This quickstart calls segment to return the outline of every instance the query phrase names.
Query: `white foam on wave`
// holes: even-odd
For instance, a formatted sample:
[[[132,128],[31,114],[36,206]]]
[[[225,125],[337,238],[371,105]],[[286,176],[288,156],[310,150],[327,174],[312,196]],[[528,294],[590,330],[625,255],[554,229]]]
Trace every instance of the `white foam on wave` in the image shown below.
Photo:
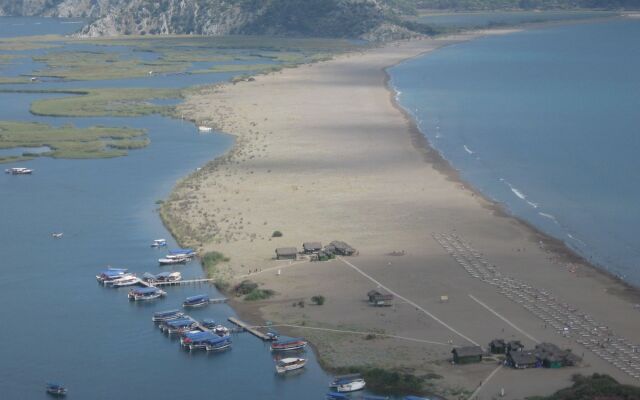
[[[83,24],[83,22],[81,21],[69,21],[65,22],[61,22],[61,24]]]
[[[500,181],[506,183],[509,187],[513,194],[534,208],[538,208],[540,204],[528,200],[526,195],[518,189],[516,188],[503,178],[499,178]]]
[[[547,218],[551,220],[555,223],[558,224],[558,223],[557,219],[553,215],[542,212],[538,212],[539,215],[543,217]]]
[[[580,244],[584,246],[585,244],[586,243],[577,238],[571,234],[569,233],[567,233],[567,236],[574,241],[579,243]]]
[[[475,153],[471,150],[465,145],[463,145],[465,151],[469,154],[473,154]]]

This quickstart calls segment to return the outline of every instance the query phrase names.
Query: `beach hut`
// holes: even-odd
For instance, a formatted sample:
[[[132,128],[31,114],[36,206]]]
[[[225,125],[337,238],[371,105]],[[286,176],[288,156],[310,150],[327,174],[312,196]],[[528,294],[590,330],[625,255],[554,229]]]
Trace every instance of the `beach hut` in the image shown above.
[[[535,368],[541,366],[541,364],[539,360],[534,351],[514,351],[507,354],[507,364],[511,366],[516,369],[520,369]]]
[[[495,354],[505,354],[506,352],[506,346],[507,348],[505,341],[502,339],[495,339],[490,342],[488,348],[489,346],[490,353]]]
[[[356,250],[352,247],[346,243],[342,241],[332,241],[330,244],[325,250],[329,250],[328,249],[336,254],[346,256],[351,256],[355,254],[356,254]]]
[[[461,347],[452,349],[453,361],[454,364],[462,364],[473,363],[482,361],[483,352],[480,346],[469,346],[465,347]]]
[[[574,365],[580,361],[580,358],[576,356],[569,350],[563,350],[554,344],[550,343],[541,343],[535,346],[535,351],[538,357],[541,361],[544,368],[560,368],[566,366],[570,366]]]
[[[285,247],[281,248],[278,248],[275,250],[276,254],[276,259],[281,260],[285,259],[289,259],[296,260],[297,258],[297,248],[293,247]]]
[[[306,254],[312,254],[317,253],[322,250],[322,246],[321,242],[304,242],[303,245],[303,252]]]
[[[370,305],[381,307],[386,306],[391,306],[394,296],[391,294],[383,294],[376,290],[372,290],[367,293],[369,300]]]

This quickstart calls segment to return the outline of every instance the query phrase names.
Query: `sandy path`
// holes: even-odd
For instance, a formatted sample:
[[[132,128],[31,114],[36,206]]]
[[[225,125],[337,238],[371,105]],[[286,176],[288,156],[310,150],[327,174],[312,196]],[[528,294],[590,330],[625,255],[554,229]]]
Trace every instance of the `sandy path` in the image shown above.
[[[506,276],[554,294],[559,301],[588,314],[617,335],[639,342],[640,314],[631,305],[638,300],[633,291],[552,249],[553,243],[499,210],[455,179],[455,174],[424,144],[412,123],[396,108],[386,85],[384,68],[453,41],[442,39],[401,43],[363,53],[340,56],[334,60],[257,77],[255,81],[206,89],[188,99],[181,111],[192,120],[213,122],[220,130],[237,135],[237,145],[226,157],[211,163],[179,185],[164,207],[171,229],[184,244],[222,252],[231,258],[217,274],[235,282],[244,275],[278,293],[273,299],[256,304],[236,304],[242,316],[285,324],[327,328],[323,330],[289,330],[313,340],[326,366],[379,365],[444,375],[432,383],[451,398],[466,398],[494,371],[493,378],[479,389],[477,398],[492,398],[504,387],[508,398],[547,393],[567,385],[572,373],[606,372],[625,382],[637,381],[570,338],[565,338],[521,305],[498,292],[498,288],[470,275],[434,238],[434,234],[456,233]],[[495,337],[521,339],[528,347],[535,344],[531,338],[553,342],[586,358],[582,366],[557,370],[517,371],[505,368],[496,371],[496,362],[454,367],[448,363],[450,349],[437,343],[466,345],[470,342],[485,344]],[[276,246],[298,246],[304,241],[328,241],[344,240],[358,249],[361,255],[347,259],[356,269],[340,261],[292,264],[272,260]],[[366,302],[366,293],[380,284],[400,294],[393,308],[372,308]],[[368,331],[424,340],[415,341],[340,333],[331,330]],[[293,307],[292,303],[320,294],[328,298],[324,306]],[[280,239],[270,237],[275,229],[285,233]],[[388,256],[389,252],[405,250],[404,256]],[[448,303],[439,301],[442,295],[450,297]]]

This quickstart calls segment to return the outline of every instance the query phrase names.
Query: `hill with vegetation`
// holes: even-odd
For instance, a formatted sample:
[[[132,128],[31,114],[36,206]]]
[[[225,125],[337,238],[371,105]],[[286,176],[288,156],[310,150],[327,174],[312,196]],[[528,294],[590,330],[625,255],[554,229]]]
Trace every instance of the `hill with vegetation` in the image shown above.
[[[640,388],[635,386],[620,384],[613,378],[607,375],[599,374],[594,374],[590,376],[575,375],[573,378],[573,386],[560,390],[554,394],[549,396],[528,398],[527,400],[640,400]]]
[[[633,9],[640,9],[640,0],[415,0],[414,6],[423,9],[431,9],[469,11],[492,10],[557,10],[580,9],[595,9],[610,10]]]

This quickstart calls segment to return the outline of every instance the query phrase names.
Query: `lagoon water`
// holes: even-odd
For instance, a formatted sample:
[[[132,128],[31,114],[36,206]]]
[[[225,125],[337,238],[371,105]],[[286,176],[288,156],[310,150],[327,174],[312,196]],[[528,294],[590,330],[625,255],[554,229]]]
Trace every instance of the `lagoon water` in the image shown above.
[[[447,47],[392,68],[390,72],[401,104],[413,115],[431,144],[461,173],[462,177],[489,197],[503,204],[510,212],[563,241],[590,260],[636,285],[640,284],[640,237],[636,229],[640,226],[640,186],[637,174],[640,169],[640,40],[640,19],[617,19],[604,22],[595,22],[535,29],[508,35],[488,37]]]
[[[66,160],[43,158],[2,167],[26,166],[35,170],[32,176],[0,175],[0,247],[3,253],[0,268],[0,295],[2,326],[0,330],[0,397],[4,399],[45,399],[44,382],[62,381],[70,390],[69,399],[124,399],[131,398],[180,399],[216,398],[225,399],[284,399],[323,398],[330,378],[320,368],[310,350],[305,354],[311,359],[303,373],[283,378],[275,375],[273,357],[266,344],[247,334],[235,334],[233,349],[221,354],[182,351],[178,342],[161,333],[150,320],[154,311],[178,308],[185,297],[202,293],[220,296],[210,285],[167,288],[168,297],[145,304],[127,301],[128,288],[114,289],[104,288],[96,283],[95,274],[107,265],[124,266],[137,273],[179,270],[186,279],[203,276],[201,266],[196,262],[174,268],[158,266],[156,260],[165,252],[150,248],[151,239],[170,236],[161,223],[155,202],[167,196],[176,181],[228,149],[234,143],[230,136],[219,134],[200,135],[193,124],[158,116],[134,118],[53,118],[32,116],[28,110],[32,100],[53,95],[0,93],[0,119],[46,122],[53,124],[128,126],[146,129],[152,142],[146,149],[130,151],[127,157],[99,160]],[[179,87],[225,80],[230,74],[180,75],[165,78],[145,78],[115,81],[26,84],[29,89],[52,87],[132,87],[149,85]],[[70,33],[68,21],[21,18],[0,18],[0,36],[16,36],[14,26],[22,27],[20,33]],[[224,323],[234,312],[228,305],[213,305],[189,313],[196,318],[211,318]],[[18,60],[13,70],[27,71],[37,67],[26,58]],[[64,239],[52,239],[51,232],[64,232]]]

